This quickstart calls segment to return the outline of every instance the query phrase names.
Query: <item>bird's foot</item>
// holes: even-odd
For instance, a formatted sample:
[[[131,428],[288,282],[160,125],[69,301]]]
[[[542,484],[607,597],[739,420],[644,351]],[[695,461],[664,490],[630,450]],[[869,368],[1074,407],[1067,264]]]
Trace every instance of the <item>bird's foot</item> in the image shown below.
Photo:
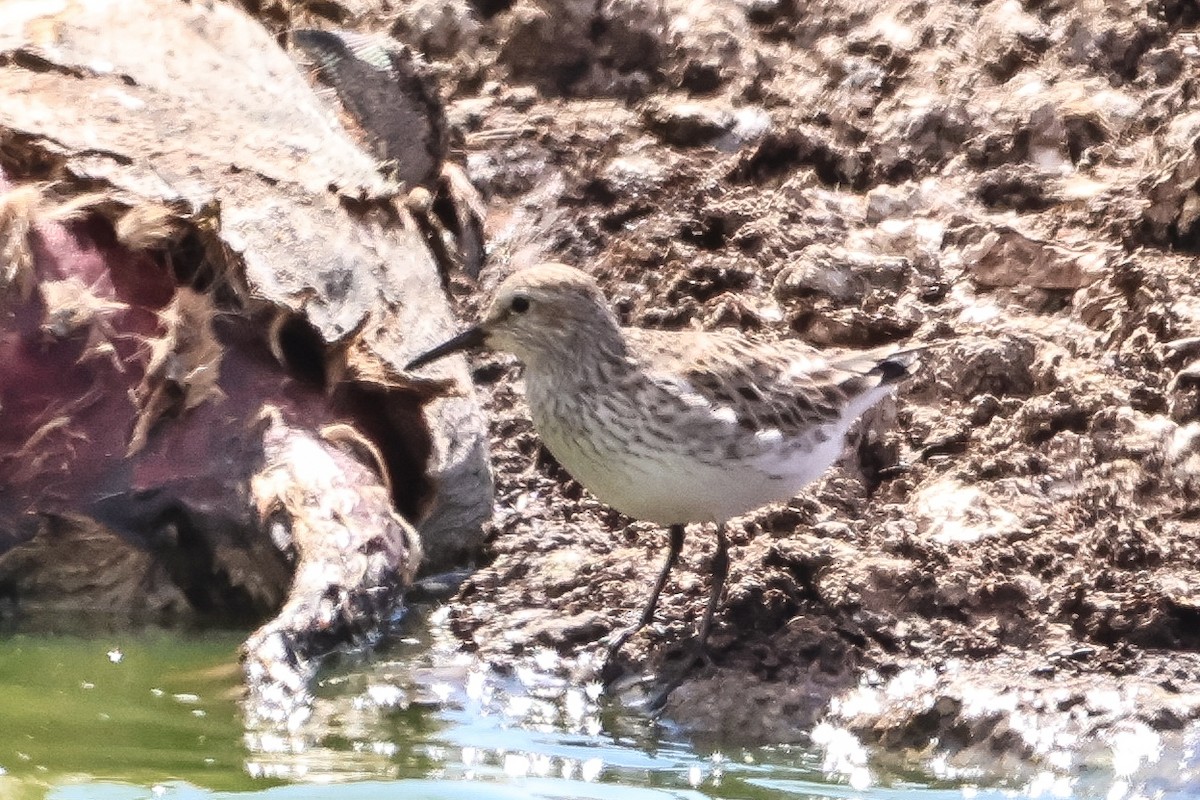
[[[715,667],[715,663],[710,653],[703,647],[703,643],[697,642],[689,646],[687,654],[670,678],[651,696],[646,705],[646,709],[656,718],[662,714],[671,695],[694,670],[697,661],[700,661],[705,669],[711,669]]]
[[[618,661],[608,657],[601,666],[599,673],[600,683],[607,688],[611,686],[624,675],[626,671],[624,666]]]
[[[648,700],[645,707],[655,719],[661,716],[671,695],[684,681],[692,671],[690,663],[682,666],[674,672],[665,684],[661,685],[658,689]]]
[[[600,669],[600,680],[606,686],[610,685],[625,673],[625,667],[619,662],[618,657],[620,650],[634,634],[638,631],[641,626],[632,626],[615,632],[605,650],[605,654]]]
[[[683,674],[678,674],[666,685],[660,688],[655,694],[651,696],[647,702],[646,707],[652,718],[656,719],[660,717],[665,710],[667,702],[671,694],[682,682],[683,678]]]

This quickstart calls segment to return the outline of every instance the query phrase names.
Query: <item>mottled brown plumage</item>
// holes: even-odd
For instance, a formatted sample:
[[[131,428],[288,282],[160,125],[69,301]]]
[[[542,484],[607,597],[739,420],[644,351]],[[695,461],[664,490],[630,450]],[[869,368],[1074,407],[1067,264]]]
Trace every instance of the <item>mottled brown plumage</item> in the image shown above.
[[[681,548],[683,525],[696,521],[719,525],[713,590],[698,641],[706,638],[727,565],[723,524],[730,518],[788,498],[825,471],[841,455],[847,430],[862,413],[890,391],[890,385],[905,375],[911,355],[858,353],[828,356],[801,342],[759,343],[732,332],[673,332],[621,327],[593,278],[565,265],[545,264],[517,272],[502,283],[481,324],[410,363],[411,369],[460,349],[480,344],[513,353],[526,364],[526,393],[534,423],[545,444],[565,468],[600,499],[627,515],[672,527],[671,551],[638,627],[651,618],[657,597]],[[631,630],[614,640],[610,655],[626,640]]]

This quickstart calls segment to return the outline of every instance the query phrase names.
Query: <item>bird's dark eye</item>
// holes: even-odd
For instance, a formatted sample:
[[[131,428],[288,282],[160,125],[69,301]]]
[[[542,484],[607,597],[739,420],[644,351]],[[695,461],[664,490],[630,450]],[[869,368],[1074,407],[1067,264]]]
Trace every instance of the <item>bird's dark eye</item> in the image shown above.
[[[529,309],[530,303],[529,298],[522,296],[517,296],[512,299],[510,306],[512,311],[516,313],[524,313]]]

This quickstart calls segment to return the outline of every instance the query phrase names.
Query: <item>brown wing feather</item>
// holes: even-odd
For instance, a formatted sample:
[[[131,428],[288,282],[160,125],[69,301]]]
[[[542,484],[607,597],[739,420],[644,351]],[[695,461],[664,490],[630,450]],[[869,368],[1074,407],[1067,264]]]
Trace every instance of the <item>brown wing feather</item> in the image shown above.
[[[801,342],[788,341],[772,344],[755,343],[730,333],[669,332],[629,329],[625,331],[631,354],[642,361],[645,373],[680,376],[714,408],[732,408],[739,425],[751,430],[777,429],[787,437],[836,420],[849,400],[880,385],[881,379],[870,370],[879,360],[868,360],[860,371],[858,360],[830,361],[816,349]]]

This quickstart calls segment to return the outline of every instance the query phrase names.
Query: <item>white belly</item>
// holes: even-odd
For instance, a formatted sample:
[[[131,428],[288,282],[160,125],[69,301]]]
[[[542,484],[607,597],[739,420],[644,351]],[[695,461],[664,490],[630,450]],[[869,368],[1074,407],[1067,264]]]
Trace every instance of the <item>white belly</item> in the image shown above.
[[[556,393],[552,384],[539,382],[532,372],[526,375],[527,393],[534,422],[544,443],[566,470],[603,502],[631,517],[664,525],[698,522],[723,522],[774,502],[786,501],[827,470],[842,454],[847,430],[862,411],[888,392],[885,387],[858,399],[838,418],[816,430],[793,432],[786,441],[779,430],[756,432],[739,426],[730,411],[684,401],[677,403],[672,427],[665,427],[661,410],[656,414],[639,395],[618,392]]]
[[[550,421],[542,421],[538,429],[549,450],[570,474],[606,504],[631,517],[664,525],[698,522],[723,522],[771,503],[786,501],[823,473],[839,457],[844,445],[844,431],[836,432],[812,450],[761,454],[752,460],[741,460],[716,465],[681,452],[623,442],[592,434],[583,442],[577,432],[565,430]]]

